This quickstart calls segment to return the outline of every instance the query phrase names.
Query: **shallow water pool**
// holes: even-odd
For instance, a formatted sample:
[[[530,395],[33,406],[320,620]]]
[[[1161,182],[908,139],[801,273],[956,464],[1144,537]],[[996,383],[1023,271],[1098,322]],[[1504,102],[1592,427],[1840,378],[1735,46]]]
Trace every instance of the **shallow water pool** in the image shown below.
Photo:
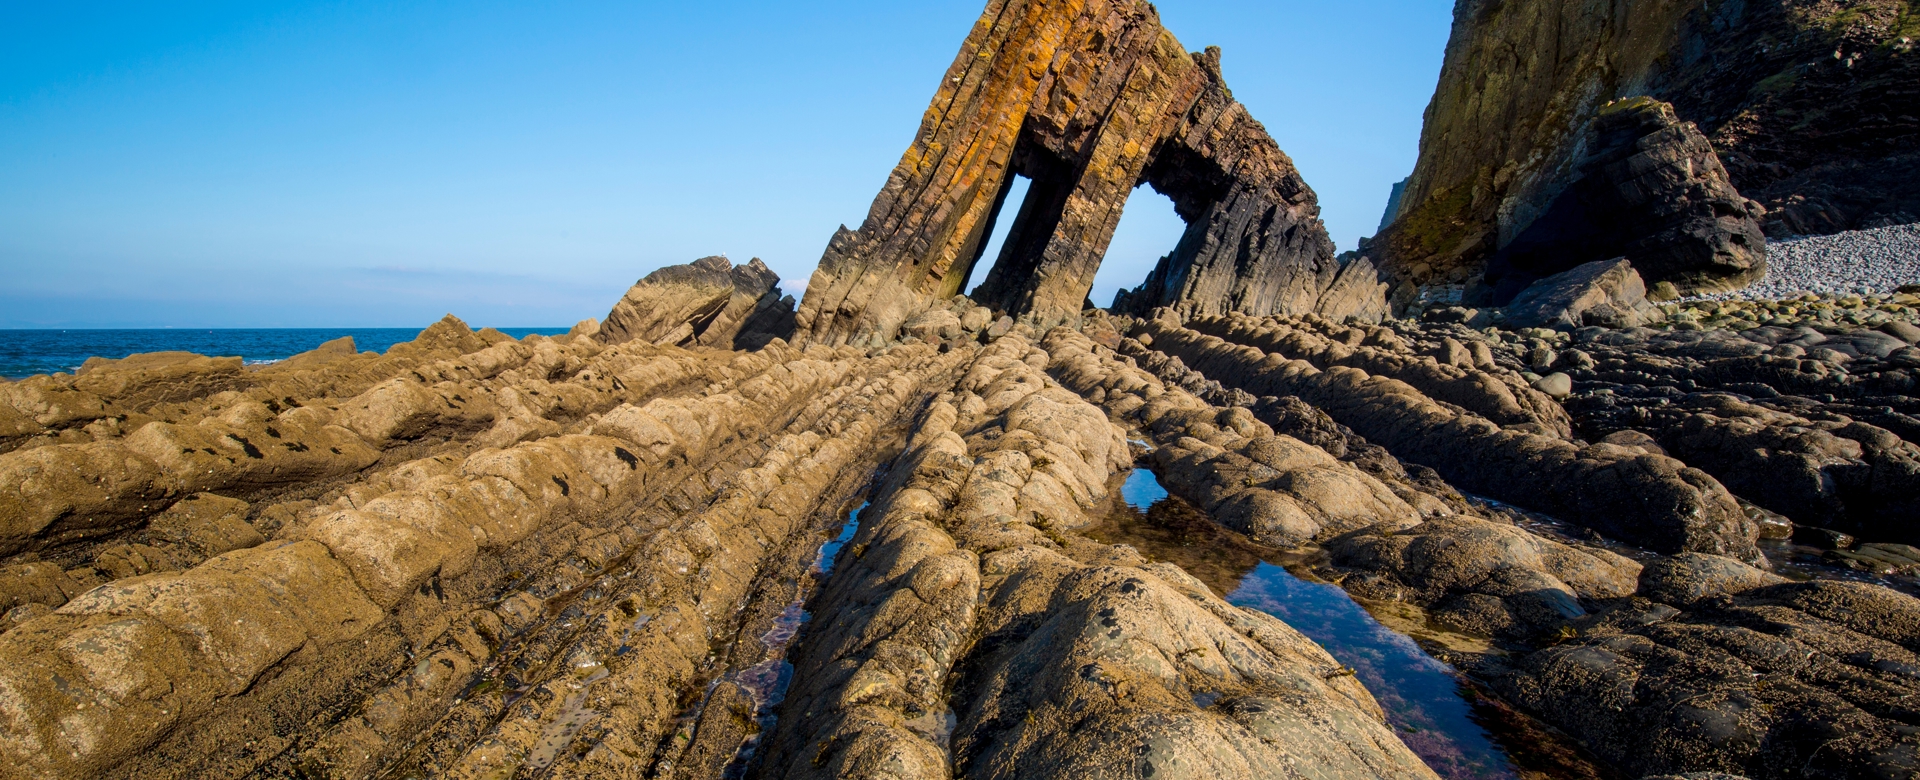
[[[1426,653],[1414,639],[1387,626],[1336,585],[1301,578],[1277,563],[1280,551],[1262,547],[1216,525],[1195,507],[1169,494],[1150,470],[1136,468],[1120,486],[1121,504],[1106,523],[1088,530],[1088,535],[1102,542],[1131,544],[1152,559],[1176,563],[1223,594],[1230,603],[1275,615],[1325,648],[1336,660],[1351,668],[1378,701],[1402,740],[1443,778],[1601,777],[1604,771],[1570,755],[1577,751],[1570,746],[1541,746],[1543,734],[1520,722],[1524,717],[1479,695],[1471,684],[1449,666]],[[1543,752],[1554,757],[1540,763],[1515,760],[1517,756],[1539,757]]]

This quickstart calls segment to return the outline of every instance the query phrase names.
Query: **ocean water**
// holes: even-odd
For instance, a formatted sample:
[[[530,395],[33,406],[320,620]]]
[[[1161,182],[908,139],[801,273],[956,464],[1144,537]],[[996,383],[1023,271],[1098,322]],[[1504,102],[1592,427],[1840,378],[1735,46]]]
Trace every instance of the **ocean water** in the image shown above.
[[[164,351],[182,351],[211,356],[240,357],[252,364],[272,363],[315,348],[324,342],[351,335],[359,351],[384,352],[393,345],[414,339],[422,328],[339,328],[335,329],[266,329],[0,330],[0,377],[18,379],[33,375],[76,371],[90,356],[118,359],[135,354]],[[517,339],[531,334],[561,335],[571,328],[499,328]]]

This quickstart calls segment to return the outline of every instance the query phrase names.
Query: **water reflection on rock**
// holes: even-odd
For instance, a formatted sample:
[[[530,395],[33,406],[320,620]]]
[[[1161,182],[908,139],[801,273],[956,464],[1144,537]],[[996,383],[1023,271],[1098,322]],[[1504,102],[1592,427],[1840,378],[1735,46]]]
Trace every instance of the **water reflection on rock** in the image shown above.
[[[1105,522],[1082,532],[1099,542],[1131,545],[1149,558],[1181,566],[1233,603],[1272,614],[1313,639],[1353,671],[1375,696],[1405,743],[1444,778],[1600,778],[1612,775],[1588,760],[1569,741],[1481,692],[1452,668],[1427,653],[1411,635],[1450,651],[1495,652],[1483,639],[1453,633],[1428,624],[1422,611],[1407,604],[1361,604],[1336,585],[1301,577],[1288,566],[1304,573],[1319,556],[1317,550],[1283,551],[1262,546],[1217,525],[1193,506],[1169,494],[1149,470],[1135,469],[1119,489],[1121,498]]]

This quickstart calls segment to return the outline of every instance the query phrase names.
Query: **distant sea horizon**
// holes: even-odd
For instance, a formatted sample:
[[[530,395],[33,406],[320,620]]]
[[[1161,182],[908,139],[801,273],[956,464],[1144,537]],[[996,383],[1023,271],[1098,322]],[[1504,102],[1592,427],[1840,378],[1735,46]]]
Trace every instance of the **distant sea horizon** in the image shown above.
[[[186,328],[108,329],[55,328],[43,329],[0,329],[0,376],[14,382],[34,375],[76,371],[90,357],[118,359],[141,353],[179,351],[219,357],[238,357],[253,365],[270,364],[313,349],[326,342],[348,335],[354,338],[357,351],[386,352],[392,345],[413,340],[425,327],[415,328]],[[569,327],[495,328],[516,339],[534,334],[557,335],[568,333]]]

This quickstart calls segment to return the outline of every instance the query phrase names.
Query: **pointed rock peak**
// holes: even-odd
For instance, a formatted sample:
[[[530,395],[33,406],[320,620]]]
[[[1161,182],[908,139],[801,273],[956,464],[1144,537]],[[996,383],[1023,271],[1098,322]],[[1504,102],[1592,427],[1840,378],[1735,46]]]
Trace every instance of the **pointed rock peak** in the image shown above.
[[[477,350],[486,346],[485,342],[479,338],[465,322],[452,314],[448,315],[422,331],[412,342],[395,345],[395,349],[430,350],[455,349],[463,353]]]

